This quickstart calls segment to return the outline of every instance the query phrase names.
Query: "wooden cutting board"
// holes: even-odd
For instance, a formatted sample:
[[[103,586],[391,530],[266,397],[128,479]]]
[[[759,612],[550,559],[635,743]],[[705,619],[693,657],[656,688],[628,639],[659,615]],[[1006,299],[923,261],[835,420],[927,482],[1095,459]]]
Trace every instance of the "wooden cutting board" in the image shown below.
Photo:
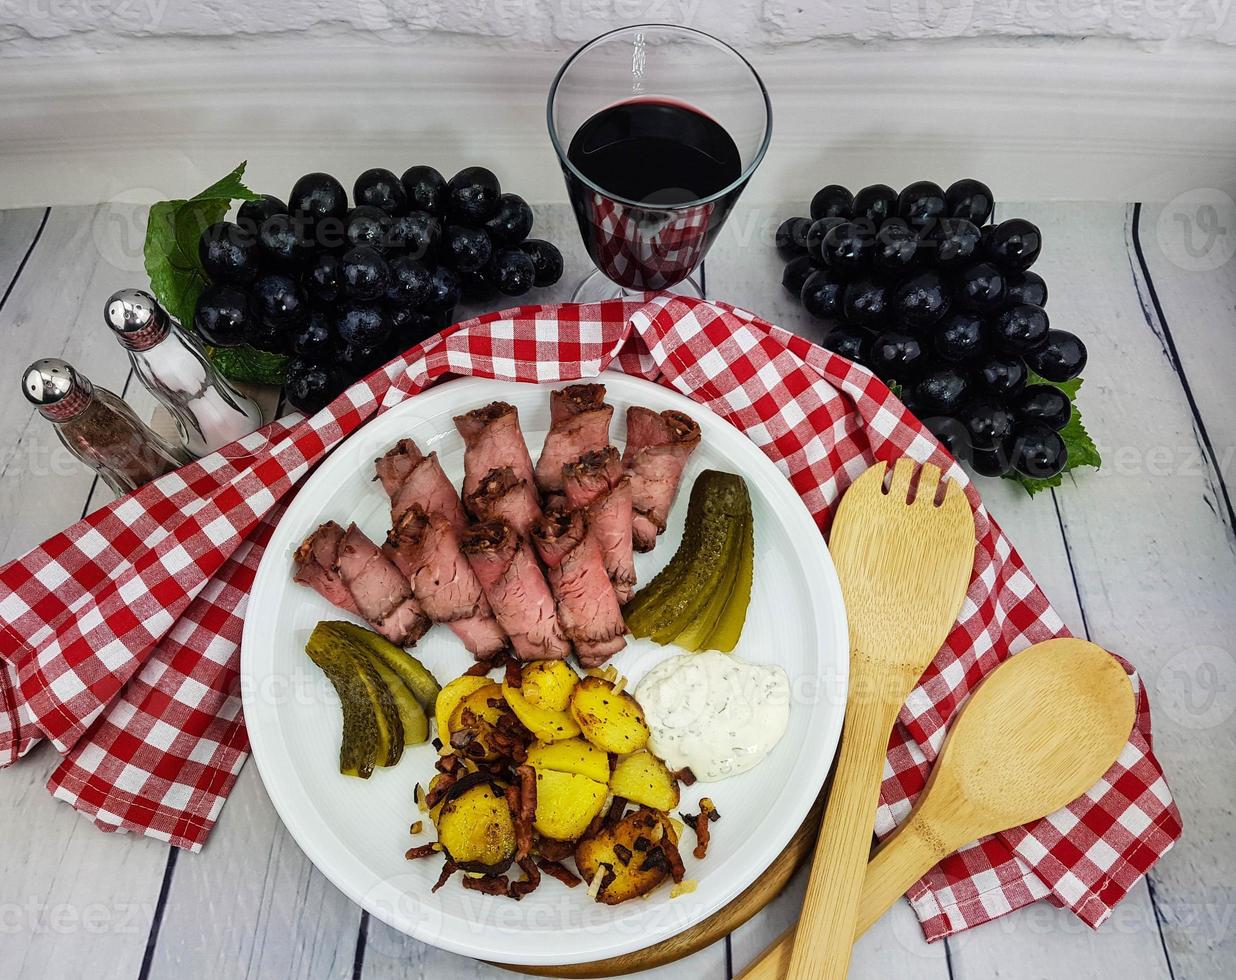
[[[596,978],[617,976],[655,968],[676,961],[718,941],[746,922],[780,893],[794,873],[810,856],[815,847],[827,785],[785,848],[759,878],[731,902],[708,918],[679,934],[650,947],[607,959],[577,964],[554,966],[521,966],[509,964],[493,964],[513,971],[536,976],[572,978]]]

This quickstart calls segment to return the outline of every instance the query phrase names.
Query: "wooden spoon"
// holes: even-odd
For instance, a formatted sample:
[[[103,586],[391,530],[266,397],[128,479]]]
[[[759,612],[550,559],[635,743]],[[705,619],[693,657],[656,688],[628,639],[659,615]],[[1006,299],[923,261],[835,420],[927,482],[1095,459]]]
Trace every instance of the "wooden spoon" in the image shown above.
[[[970,841],[1042,818],[1081,796],[1099,781],[1126,746],[1135,718],[1135,697],[1128,677],[1116,660],[1094,644],[1079,639],[1063,638],[1039,643],[1005,661],[979,685],[951,727],[928,782],[909,819],[883,843],[869,863],[859,902],[856,937],[866,931],[910,886],[943,858]],[[745,980],[770,980],[787,975],[795,932],[792,926],[741,977]]]
[[[898,710],[954,626],[974,566],[975,532],[972,509],[959,487],[950,480],[941,489],[939,469],[924,463],[915,482],[916,463],[904,458],[895,462],[888,491],[884,490],[887,466],[880,462],[861,475],[843,495],[833,523],[829,546],[845,598],[851,648],[849,690],[839,756],[816,850],[789,968],[791,978],[842,978],[847,973],[860,893],[865,873],[887,745]]]

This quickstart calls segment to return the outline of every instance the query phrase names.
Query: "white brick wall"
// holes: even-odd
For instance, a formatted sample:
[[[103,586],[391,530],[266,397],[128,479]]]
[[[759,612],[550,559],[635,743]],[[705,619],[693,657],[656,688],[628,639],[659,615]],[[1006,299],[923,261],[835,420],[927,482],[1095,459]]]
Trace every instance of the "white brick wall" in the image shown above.
[[[114,51],[156,39],[172,40],[163,49],[182,43],[231,47],[280,43],[292,36],[305,41],[320,39],[361,45],[430,40],[473,46],[565,48],[621,23],[659,21],[693,25],[748,48],[765,49],[780,45],[818,45],[824,51],[836,39],[871,41],[904,38],[1051,38],[1114,37],[1162,46],[1183,38],[1236,45],[1236,19],[1231,0],[262,0],[0,0],[0,58],[82,51]]]

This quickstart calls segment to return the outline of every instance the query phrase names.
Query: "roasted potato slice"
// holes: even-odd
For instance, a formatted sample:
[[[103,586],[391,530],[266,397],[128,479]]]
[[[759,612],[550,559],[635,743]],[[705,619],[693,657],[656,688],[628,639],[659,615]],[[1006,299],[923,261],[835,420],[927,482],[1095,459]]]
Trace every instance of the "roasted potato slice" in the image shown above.
[[[579,679],[575,671],[564,661],[546,660],[531,663],[523,667],[521,694],[532,706],[553,711],[565,711],[568,706],[571,694]]]
[[[465,721],[465,712],[469,712],[472,720],[471,726],[476,733],[475,741],[484,746],[484,754],[465,753],[471,759],[494,759],[500,754],[495,747],[491,736],[506,707],[503,697],[503,688],[494,682],[490,682],[463,697],[452,711],[449,722],[450,737],[468,726]],[[448,739],[444,744],[452,744]]]
[[[643,807],[628,814],[611,828],[605,828],[577,843],[574,857],[578,870],[586,881],[591,883],[597,874],[605,875],[604,883],[596,893],[596,899],[605,904],[614,905],[649,892],[663,881],[670,873],[670,867],[659,844],[667,835],[674,840],[673,829],[664,815]]]
[[[600,677],[590,676],[582,679],[572,691],[569,709],[571,716],[585,738],[603,751],[621,754],[629,754],[645,748],[649,737],[649,729],[643,712],[637,701],[628,692],[616,690],[613,683]]]
[[[512,688],[504,683],[501,690],[507,703],[521,723],[541,741],[550,742],[572,738],[580,734],[580,727],[567,711],[547,709],[535,706],[522,695],[519,689]]]
[[[454,710],[462,699],[479,689],[495,682],[484,676],[462,675],[449,682],[438,694],[435,704],[435,718],[437,725],[439,739],[445,744],[449,744],[450,732],[449,722]]]
[[[581,775],[604,784],[610,781],[609,755],[581,738],[577,737],[554,742],[538,742],[529,747],[527,754],[527,762],[538,770],[546,769]]]
[[[537,800],[533,828],[543,836],[555,840],[571,841],[580,837],[603,806],[608,795],[606,784],[581,775],[549,769],[536,769]]]
[[[678,784],[664,763],[646,750],[627,755],[619,758],[609,779],[610,790],[614,796],[626,798],[632,802],[666,812],[677,806],[680,798]]]
[[[491,776],[476,773],[463,778],[449,790],[436,820],[439,842],[451,860],[463,870],[491,874],[501,874],[510,865],[516,850],[516,840],[514,820],[502,789],[491,783]]]

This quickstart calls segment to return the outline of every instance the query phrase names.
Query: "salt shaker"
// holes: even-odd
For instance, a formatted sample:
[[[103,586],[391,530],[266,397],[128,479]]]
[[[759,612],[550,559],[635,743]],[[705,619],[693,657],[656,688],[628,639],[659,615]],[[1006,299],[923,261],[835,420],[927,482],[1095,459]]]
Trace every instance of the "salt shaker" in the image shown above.
[[[261,411],[255,402],[236,391],[216,370],[195,337],[183,330],[150,294],[138,289],[124,289],[113,294],[105,305],[104,318],[126,351],[140,380],[172,415],[184,446],[194,457],[201,457],[257,429],[262,423]]]
[[[93,469],[120,496],[190,461],[185,453],[170,445],[140,420],[122,399],[107,389],[98,388],[66,362],[55,357],[34,361],[24,372],[22,386],[26,398],[37,406],[41,415],[52,422],[58,437],[67,449]]]

